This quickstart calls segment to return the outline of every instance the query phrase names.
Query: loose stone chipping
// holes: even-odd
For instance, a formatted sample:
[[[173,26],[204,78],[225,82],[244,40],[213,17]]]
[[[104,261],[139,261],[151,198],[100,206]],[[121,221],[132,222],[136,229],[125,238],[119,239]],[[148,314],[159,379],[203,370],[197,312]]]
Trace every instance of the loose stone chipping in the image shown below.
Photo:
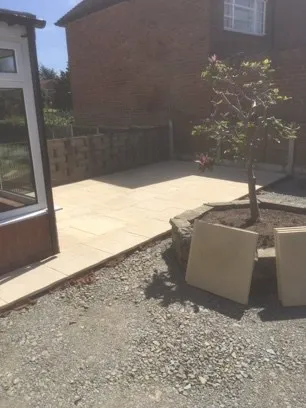
[[[41,297],[36,305],[3,316],[0,320],[0,408],[52,408],[56,407],[125,408],[228,408],[237,407],[304,408],[306,404],[306,386],[305,382],[306,352],[305,347],[306,309],[283,310],[272,296],[256,300],[256,305],[248,308],[187,286],[174,256],[169,239],[143,251],[136,252],[115,266],[102,269],[87,280],[91,285],[74,285]]]

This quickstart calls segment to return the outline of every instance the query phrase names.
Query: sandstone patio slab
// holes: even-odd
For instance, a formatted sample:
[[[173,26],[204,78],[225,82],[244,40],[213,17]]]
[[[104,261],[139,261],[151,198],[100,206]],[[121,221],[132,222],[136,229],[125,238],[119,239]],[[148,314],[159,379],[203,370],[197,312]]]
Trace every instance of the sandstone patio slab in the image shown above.
[[[53,258],[31,266],[17,274],[13,272],[0,281],[0,309],[18,301],[19,290],[15,290],[15,296],[11,296],[14,281],[18,287],[24,287],[22,295],[29,296],[50,286],[49,282],[38,279],[37,274],[44,274],[47,266],[52,284],[61,281],[62,276],[67,279],[84,270],[101,263],[113,256],[142,244],[170,231],[169,219],[174,217],[183,211],[192,209],[210,201],[230,201],[247,194],[247,177],[244,169],[216,166],[213,172],[205,174],[199,173],[193,162],[169,161],[96,178],[54,188],[53,192],[55,204],[62,209],[56,213],[61,253]],[[258,188],[282,178],[284,174],[265,171],[257,171]],[[27,282],[23,280],[27,275]]]
[[[274,231],[275,237],[277,274],[278,296],[283,306],[291,307],[296,306],[306,306],[306,227],[298,228],[276,229]]]
[[[248,304],[251,283],[257,244],[258,234],[250,231],[236,229],[219,225],[210,224],[197,220],[195,223],[186,275],[186,281],[190,285],[243,304]]]

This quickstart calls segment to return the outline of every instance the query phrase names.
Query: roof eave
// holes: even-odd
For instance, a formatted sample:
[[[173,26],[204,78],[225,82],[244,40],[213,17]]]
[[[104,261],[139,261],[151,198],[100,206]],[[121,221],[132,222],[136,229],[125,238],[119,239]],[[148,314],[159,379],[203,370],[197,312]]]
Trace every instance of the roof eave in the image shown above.
[[[4,9],[0,9],[0,21],[3,21],[10,25],[15,25],[15,24],[27,26],[34,26],[32,27],[43,29],[46,25],[46,21],[39,19],[37,19],[35,15],[29,13],[25,13],[9,10]]]
[[[82,9],[82,3],[80,3],[72,9],[56,22],[55,25],[59,27],[65,27],[70,23],[76,21],[80,19],[96,12],[100,11],[129,0],[105,0],[105,1],[98,4],[88,9]]]

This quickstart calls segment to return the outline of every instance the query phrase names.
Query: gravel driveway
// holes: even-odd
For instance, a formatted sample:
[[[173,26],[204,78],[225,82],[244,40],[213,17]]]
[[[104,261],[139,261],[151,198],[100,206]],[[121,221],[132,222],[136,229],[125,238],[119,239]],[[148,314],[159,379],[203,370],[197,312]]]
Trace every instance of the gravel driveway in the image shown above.
[[[146,408],[219,408],[223,407],[282,408],[306,408],[305,366],[306,362],[306,308],[284,309],[279,306],[274,294],[253,294],[250,309],[186,286],[170,250],[170,240],[165,240],[157,245],[135,253],[116,266],[103,269],[92,276],[92,283],[70,286],[44,296],[26,309],[15,311],[0,319],[0,408],[57,408],[61,407]]]
[[[275,200],[288,204],[305,204],[306,200],[306,176],[295,176],[297,177],[285,179],[286,180],[278,182],[271,186],[259,192],[259,197],[264,196],[267,198]]]

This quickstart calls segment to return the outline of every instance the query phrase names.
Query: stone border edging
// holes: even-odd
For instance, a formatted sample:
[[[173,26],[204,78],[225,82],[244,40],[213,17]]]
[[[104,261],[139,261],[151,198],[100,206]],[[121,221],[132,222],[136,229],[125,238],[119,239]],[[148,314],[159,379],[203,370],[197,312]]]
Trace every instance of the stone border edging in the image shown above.
[[[194,221],[204,216],[208,212],[214,209],[221,210],[240,208],[248,208],[250,204],[249,199],[242,199],[229,202],[225,202],[207,203],[193,210],[186,211],[170,220],[170,223],[172,227],[172,240],[177,259],[180,265],[186,268],[187,266]],[[302,214],[306,214],[306,204],[299,203],[295,205],[291,202],[285,200],[275,199],[270,199],[258,196],[258,199],[260,208],[267,209],[277,209],[279,210]],[[258,260],[275,259],[275,248],[259,249],[258,252]]]

